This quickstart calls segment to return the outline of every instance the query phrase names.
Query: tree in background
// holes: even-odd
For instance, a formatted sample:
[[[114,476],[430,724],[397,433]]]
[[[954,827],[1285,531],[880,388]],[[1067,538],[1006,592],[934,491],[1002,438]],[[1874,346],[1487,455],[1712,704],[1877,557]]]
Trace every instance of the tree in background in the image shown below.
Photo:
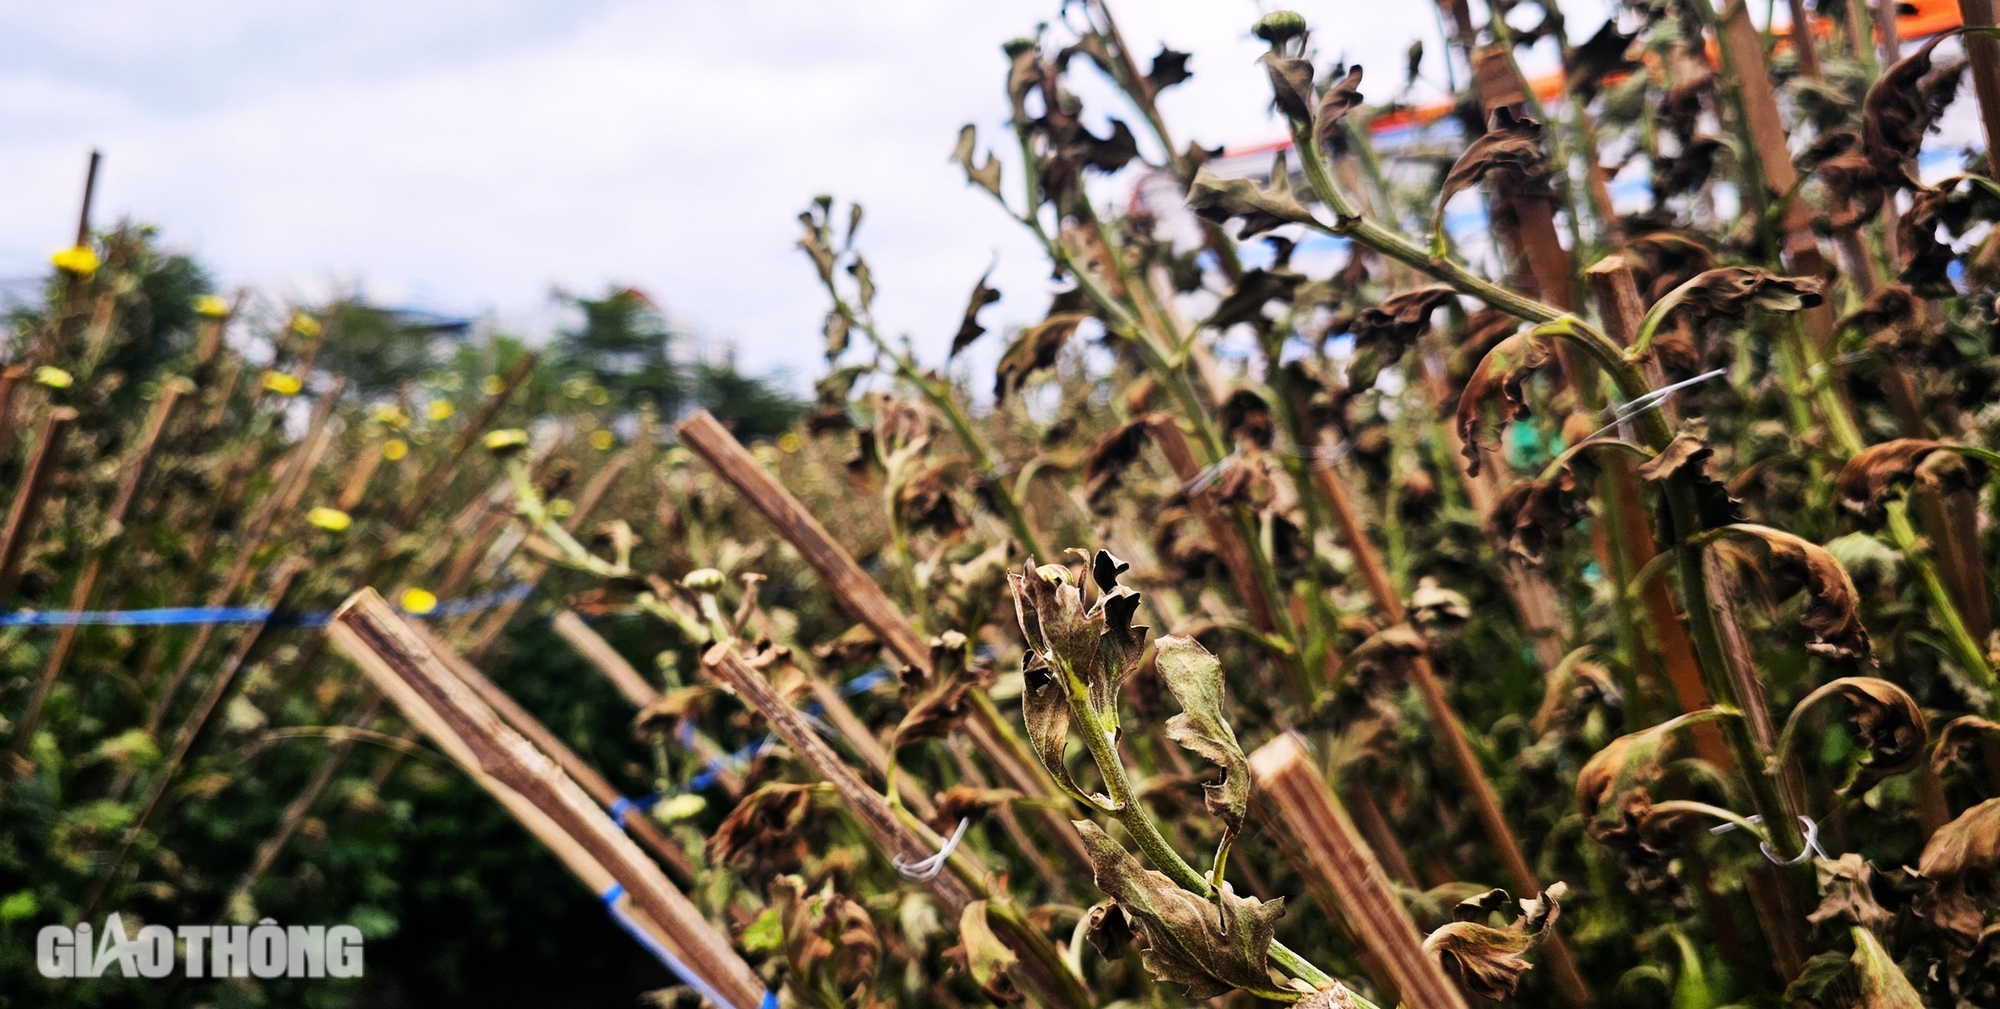
[[[675,350],[684,335],[675,331],[649,297],[633,287],[610,287],[601,298],[564,296],[584,314],[582,327],[561,331],[550,356],[566,378],[581,378],[606,391],[609,406],[623,416],[650,406],[658,416],[671,419],[696,406],[707,408],[744,437],[771,437],[785,430],[801,413],[804,405],[770,376],[751,376],[739,371],[732,351],[719,363],[678,360]]]

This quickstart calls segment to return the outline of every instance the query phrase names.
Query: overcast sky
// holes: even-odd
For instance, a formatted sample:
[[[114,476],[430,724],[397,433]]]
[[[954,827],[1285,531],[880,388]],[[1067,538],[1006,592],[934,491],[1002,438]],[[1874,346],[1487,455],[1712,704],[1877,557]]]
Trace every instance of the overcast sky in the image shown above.
[[[863,241],[881,290],[877,314],[934,360],[941,357],[971,285],[996,254],[1005,300],[987,313],[990,326],[1035,318],[1046,305],[1047,271],[1016,227],[947,161],[959,126],[973,121],[990,141],[1004,130],[1002,41],[1056,16],[1058,0],[481,0],[355,0],[274,4],[262,0],[91,0],[0,6],[0,278],[36,274],[71,234],[86,151],[104,149],[98,223],[128,215],[160,225],[169,241],[200,256],[225,283],[307,298],[356,284],[383,302],[496,318],[517,330],[547,329],[551,286],[589,293],[612,281],[641,287],[692,329],[735,344],[750,368],[788,367],[801,382],[818,372],[818,321],[825,307],[808,264],[794,248],[797,210],[822,191],[867,205]],[[1128,0],[1116,8],[1131,45],[1150,54],[1162,41],[1193,53],[1194,78],[1162,101],[1181,138],[1209,144],[1254,144],[1280,135],[1248,26],[1262,11],[1251,0]],[[1340,54],[1369,66],[1372,97],[1397,86],[1409,41],[1426,40],[1429,74],[1441,76],[1435,8],[1422,0],[1311,0],[1297,4],[1312,20],[1323,63]],[[1602,0],[1576,0],[1573,30],[1587,35],[1601,19]]]

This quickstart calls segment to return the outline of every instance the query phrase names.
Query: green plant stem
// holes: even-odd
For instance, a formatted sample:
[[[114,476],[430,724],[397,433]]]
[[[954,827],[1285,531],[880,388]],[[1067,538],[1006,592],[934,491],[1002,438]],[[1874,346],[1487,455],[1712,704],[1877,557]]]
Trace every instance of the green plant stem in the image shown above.
[[[1366,244],[1498,309],[1539,324],[1546,334],[1570,339],[1598,362],[1625,400],[1637,399],[1652,388],[1618,343],[1554,306],[1487,281],[1449,258],[1430,256],[1422,247],[1360,215],[1352,201],[1336,187],[1313,141],[1309,124],[1293,124],[1294,141],[1310,186],[1337,217],[1335,225],[1314,224],[1321,230]],[[1727,657],[1711,606],[1715,605],[1702,565],[1702,548],[1683,542],[1673,548],[1687,605],[1689,628],[1708,693],[1736,708],[1743,708],[1728,670]],[[1803,842],[1790,812],[1772,780],[1762,772],[1767,762],[1748,726],[1740,718],[1723,725],[1722,733],[1741,769],[1756,807],[1784,849],[1796,851]],[[1675,530],[1684,538],[1702,530],[1695,488],[1690,475],[1677,474],[1666,482],[1666,495]],[[1647,411],[1632,420],[1647,446],[1657,451],[1669,445],[1674,435],[1660,411]],[[1805,886],[1812,885],[1809,872],[1802,880]]]
[[[1893,541],[1906,558],[1933,613],[1944,634],[1953,658],[1982,689],[1995,699],[1993,713],[2000,714],[2000,684],[1985,653],[1966,625],[1908,516],[1906,499],[1897,499],[1886,502],[1887,527]]]
[[[992,495],[1003,513],[1002,517],[1025,551],[1040,562],[1051,557],[1028,521],[1025,509],[999,473],[997,456],[973,427],[971,420],[945,381],[925,374],[907,350],[894,349],[880,334],[870,319],[862,319],[836,288],[829,276],[823,276],[823,285],[832,299],[835,307],[851,330],[859,330],[883,356],[892,361],[898,376],[911,383],[945,418],[969,453],[977,472],[987,475]]]

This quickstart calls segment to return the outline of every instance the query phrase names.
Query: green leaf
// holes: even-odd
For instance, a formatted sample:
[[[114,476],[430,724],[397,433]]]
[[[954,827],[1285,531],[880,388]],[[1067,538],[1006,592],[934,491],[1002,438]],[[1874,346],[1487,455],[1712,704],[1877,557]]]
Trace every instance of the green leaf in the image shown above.
[[[1237,897],[1225,882],[1214,902],[1179,887],[1165,874],[1143,868],[1137,859],[1091,821],[1073,822],[1090,853],[1097,887],[1115,900],[1140,932],[1143,964],[1156,978],[1186,985],[1188,999],[1209,999],[1240,987],[1267,993],[1274,988],[1267,960],[1284,901]]]
[[[1183,709],[1165,723],[1168,738],[1225,769],[1223,782],[1204,785],[1205,803],[1210,813],[1223,821],[1228,836],[1236,835],[1243,825],[1252,780],[1245,755],[1224,713],[1224,684],[1220,661],[1192,637],[1166,636],[1157,641],[1156,664],[1161,676]]]
[[[767,907],[742,931],[739,942],[745,951],[755,954],[769,954],[783,949],[783,925],[777,907]]]
[[[1872,931],[1858,926],[1849,930],[1856,947],[1851,961],[1855,970],[1863,1009],[1923,1009],[1923,1003],[1917,992]]]
[[[23,889],[7,896],[4,900],[0,900],[0,924],[7,924],[34,916],[39,909],[40,905],[33,891],[29,889]]]

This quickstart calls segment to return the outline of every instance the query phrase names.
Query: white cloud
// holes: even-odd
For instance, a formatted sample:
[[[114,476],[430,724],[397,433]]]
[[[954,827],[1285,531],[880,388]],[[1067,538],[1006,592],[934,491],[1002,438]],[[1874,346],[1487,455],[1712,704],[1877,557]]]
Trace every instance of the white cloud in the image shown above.
[[[0,133],[10,139],[0,174],[0,275],[33,273],[71,231],[83,153],[94,143],[107,152],[99,222],[126,214],[157,223],[231,282],[302,293],[358,281],[380,296],[449,311],[498,313],[503,319],[544,320],[550,284],[586,292],[610,281],[636,284],[708,335],[735,340],[746,365],[815,373],[821,299],[795,240],[795,213],[820,191],[867,204],[863,241],[882,289],[880,315],[935,360],[955,327],[967,290],[997,251],[1005,302],[988,313],[989,324],[1033,318],[1043,307],[1047,272],[1022,232],[946,160],[959,124],[977,122],[987,142],[1003,137],[1002,41],[1056,15],[1055,0],[1008,4],[875,0],[835,3],[807,0],[437,3],[290,4],[229,0],[170,5],[123,2],[20,6],[1,16]],[[1276,135],[1246,3],[1145,0],[1119,10],[1130,43],[1150,55],[1161,40],[1195,53],[1196,77],[1164,100],[1182,142],[1249,144]],[[1437,38],[1428,4],[1308,3],[1322,55],[1363,59],[1393,88],[1410,38]]]

